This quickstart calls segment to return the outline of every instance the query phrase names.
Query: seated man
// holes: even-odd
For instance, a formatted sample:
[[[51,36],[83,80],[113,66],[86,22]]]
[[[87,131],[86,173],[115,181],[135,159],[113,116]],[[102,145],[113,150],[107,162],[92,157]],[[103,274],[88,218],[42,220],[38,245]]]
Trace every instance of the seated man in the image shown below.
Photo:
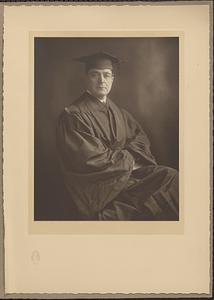
[[[119,62],[117,58],[105,53],[97,53],[92,55],[79,58],[79,61],[85,63],[86,71],[86,90],[83,95],[63,111],[60,116],[57,128],[57,142],[63,178],[72,200],[76,205],[83,220],[179,220],[178,197],[178,172],[171,168],[157,165],[155,159],[151,153],[149,140],[139,124],[127,111],[118,107],[108,97],[114,78],[115,68]]]

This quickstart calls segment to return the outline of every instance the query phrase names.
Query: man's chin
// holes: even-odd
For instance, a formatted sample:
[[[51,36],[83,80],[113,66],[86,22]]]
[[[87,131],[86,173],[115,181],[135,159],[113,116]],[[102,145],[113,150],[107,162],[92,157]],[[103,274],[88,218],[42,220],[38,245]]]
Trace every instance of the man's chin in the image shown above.
[[[101,93],[96,93],[96,97],[99,98],[103,98],[107,96],[107,93],[105,92],[106,93],[102,92],[104,93],[99,92]]]

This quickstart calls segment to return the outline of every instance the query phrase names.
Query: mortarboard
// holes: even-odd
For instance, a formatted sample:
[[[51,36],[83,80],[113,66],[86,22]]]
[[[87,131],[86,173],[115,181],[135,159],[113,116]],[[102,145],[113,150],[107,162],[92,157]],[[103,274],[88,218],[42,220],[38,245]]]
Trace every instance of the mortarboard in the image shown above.
[[[109,69],[114,70],[114,66],[117,65],[119,65],[119,59],[114,56],[104,52],[100,52],[89,55],[76,58],[73,60],[78,61],[85,64],[86,71],[87,71],[92,68],[103,69]]]

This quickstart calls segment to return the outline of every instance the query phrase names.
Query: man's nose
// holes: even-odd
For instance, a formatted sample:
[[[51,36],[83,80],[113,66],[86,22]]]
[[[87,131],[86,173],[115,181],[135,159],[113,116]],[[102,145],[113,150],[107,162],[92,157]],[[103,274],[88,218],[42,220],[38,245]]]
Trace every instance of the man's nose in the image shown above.
[[[105,80],[104,76],[102,75],[104,74],[99,74],[99,77],[98,78],[99,82],[104,82]]]

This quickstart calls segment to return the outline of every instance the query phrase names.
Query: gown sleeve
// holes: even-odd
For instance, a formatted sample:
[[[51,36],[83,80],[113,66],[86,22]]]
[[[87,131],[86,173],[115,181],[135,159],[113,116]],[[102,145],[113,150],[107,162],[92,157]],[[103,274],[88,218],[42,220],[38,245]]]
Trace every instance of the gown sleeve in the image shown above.
[[[127,137],[125,148],[126,149],[132,154],[136,162],[141,163],[143,165],[147,164],[146,165],[150,164],[155,165],[157,164],[155,159],[151,152],[150,147],[150,142],[146,134],[143,130],[139,123],[132,117],[132,115],[125,110],[123,110],[123,114],[126,127]]]
[[[115,198],[126,185],[133,168],[134,162],[133,156],[126,149],[116,150],[109,149],[100,139],[95,136],[92,127],[84,113],[72,112],[68,112],[64,111],[60,117],[57,128],[57,144],[61,166],[64,176],[65,183],[69,191],[72,198],[81,212],[89,217],[95,217],[109,202]]]

